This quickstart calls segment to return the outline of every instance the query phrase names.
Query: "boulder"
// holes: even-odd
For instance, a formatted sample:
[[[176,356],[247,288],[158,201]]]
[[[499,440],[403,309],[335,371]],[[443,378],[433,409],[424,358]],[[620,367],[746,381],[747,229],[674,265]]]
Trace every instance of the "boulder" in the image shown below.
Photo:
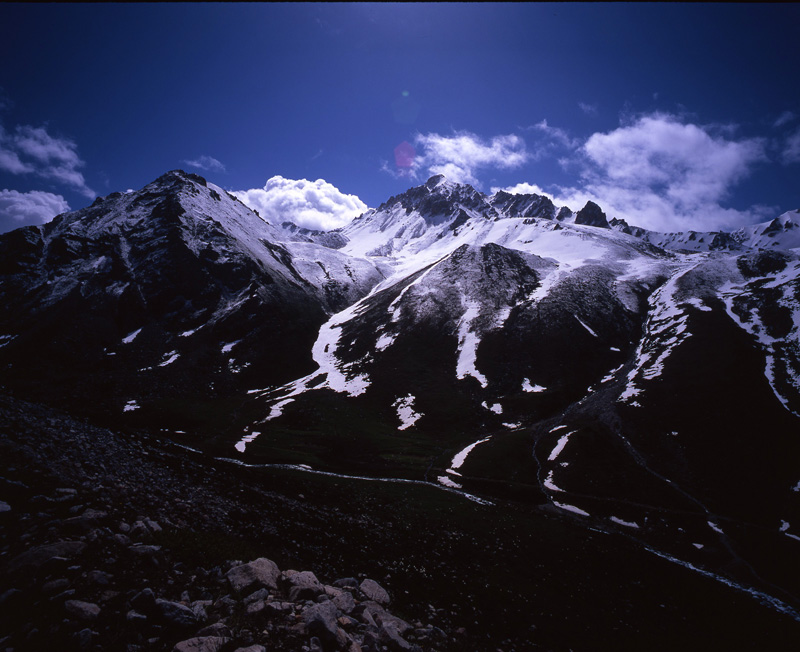
[[[87,621],[91,621],[96,620],[101,610],[99,606],[95,604],[77,600],[67,600],[64,604],[65,608],[71,615],[80,620]]]
[[[320,595],[325,593],[324,587],[318,580],[312,571],[304,571],[300,572],[294,571],[287,571],[285,575],[288,591],[290,601],[295,602],[306,600],[314,600]]]
[[[322,603],[315,604],[308,607],[302,612],[302,617],[309,635],[319,638],[324,650],[336,650],[342,648],[347,642],[346,634],[338,625],[337,620],[340,614],[338,610],[332,602],[327,601]]]
[[[155,595],[150,588],[145,588],[134,596],[130,601],[132,607],[139,612],[146,615],[154,615],[157,611]]]
[[[359,587],[361,591],[368,600],[372,600],[382,605],[388,605],[390,601],[389,594],[376,581],[369,579],[365,579],[360,585]]]
[[[332,598],[332,602],[342,613],[349,614],[352,612],[356,605],[355,601],[351,593],[344,591]]]
[[[253,561],[233,567],[228,572],[226,576],[231,587],[236,593],[246,595],[255,590],[264,588],[276,590],[278,580],[280,576],[280,571],[274,562],[265,558],[260,558]]]
[[[203,637],[196,637],[179,642],[173,647],[173,652],[219,652],[227,644],[232,640],[230,638],[215,636],[207,636]]]
[[[410,651],[414,648],[410,643],[403,639],[395,625],[389,622],[381,624],[378,638],[382,644],[386,645],[391,652],[401,652]]]
[[[188,607],[182,604],[161,599],[156,599],[156,607],[161,619],[166,625],[177,628],[190,628],[199,624],[199,620],[196,614]]]

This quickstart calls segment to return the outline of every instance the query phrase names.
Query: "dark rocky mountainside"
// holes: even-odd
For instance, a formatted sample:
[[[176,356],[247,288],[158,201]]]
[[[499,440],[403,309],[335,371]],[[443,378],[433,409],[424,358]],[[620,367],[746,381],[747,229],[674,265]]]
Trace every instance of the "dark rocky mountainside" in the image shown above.
[[[82,551],[73,565],[49,566],[27,578],[6,566],[15,613],[47,612],[13,633],[8,647],[36,646],[48,630],[64,644],[112,649],[168,648],[214,622],[172,633],[154,609],[145,614],[130,601],[143,591],[223,623],[226,650],[251,645],[365,649],[594,649],[590,630],[617,637],[620,650],[690,642],[684,617],[699,609],[710,624],[720,622],[713,609],[733,603],[742,620],[725,631],[730,640],[756,641],[757,623],[768,623],[778,643],[800,623],[800,576],[795,562],[800,532],[800,222],[795,212],[734,232],[657,233],[629,225],[591,202],[576,212],[540,195],[485,194],[438,175],[327,234],[268,223],[221,188],[197,176],[174,170],[138,191],[100,197],[91,207],[0,236],[0,356],[5,479],[4,565],[45,545],[67,543]],[[263,558],[283,569],[280,582],[248,604],[225,577],[234,566]],[[359,608],[370,602],[361,585],[369,576],[392,594],[397,617],[323,606],[348,593]],[[292,568],[310,569],[330,585],[321,601],[305,605],[289,596]],[[100,590],[89,577],[93,570],[117,578],[118,586]],[[107,614],[82,628],[80,609]],[[361,574],[357,586],[333,586],[334,579]],[[663,626],[659,604],[673,609]],[[588,623],[586,631],[570,628],[575,619]],[[611,595],[601,609],[591,596]],[[664,588],[676,574],[679,587]]]

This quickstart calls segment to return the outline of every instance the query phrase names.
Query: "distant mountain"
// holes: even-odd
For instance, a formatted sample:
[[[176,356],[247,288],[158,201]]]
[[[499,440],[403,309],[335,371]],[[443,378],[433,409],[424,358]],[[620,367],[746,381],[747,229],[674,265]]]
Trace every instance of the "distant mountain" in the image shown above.
[[[657,233],[629,225],[591,202],[576,212],[539,195],[484,194],[438,175],[364,213],[342,229],[326,233],[268,224],[226,192],[197,176],[175,170],[137,192],[108,195],[86,209],[62,215],[44,227],[26,227],[0,237],[0,297],[7,308],[0,320],[0,366],[6,390],[104,421],[159,430],[183,443],[241,461],[292,464],[329,472],[425,480],[484,500],[513,499],[541,505],[600,529],[632,536],[660,554],[797,606],[800,576],[794,569],[800,526],[800,212],[732,232]]]

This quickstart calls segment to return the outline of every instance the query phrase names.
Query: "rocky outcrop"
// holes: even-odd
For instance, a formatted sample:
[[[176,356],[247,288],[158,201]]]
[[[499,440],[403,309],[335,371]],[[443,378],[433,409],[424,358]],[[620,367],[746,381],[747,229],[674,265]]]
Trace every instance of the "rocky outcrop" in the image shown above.
[[[0,513],[0,649],[18,651],[47,649],[91,651],[262,652],[269,650],[361,651],[449,649],[449,639],[439,627],[417,621],[410,623],[389,611],[390,593],[377,581],[362,576],[327,579],[309,570],[282,569],[268,557],[200,564],[191,553],[195,532],[185,529],[183,506],[191,496],[197,501],[190,511],[197,520],[202,512],[220,521],[235,507],[199,487],[181,486],[159,465],[148,460],[156,451],[147,447],[138,448],[138,458],[128,455],[120,441],[113,449],[110,440],[103,442],[103,430],[86,428],[96,450],[86,457],[76,452],[89,449],[88,443],[63,449],[61,470],[47,458],[57,450],[42,442],[24,450],[7,435],[15,428],[0,417],[0,491],[8,508]],[[63,430],[63,443],[76,444],[77,433],[67,420],[56,422]],[[131,512],[131,501],[149,503],[153,512]],[[25,418],[42,417],[33,406],[24,405]],[[104,471],[95,475],[88,459]],[[151,500],[155,489],[162,494],[159,500]]]

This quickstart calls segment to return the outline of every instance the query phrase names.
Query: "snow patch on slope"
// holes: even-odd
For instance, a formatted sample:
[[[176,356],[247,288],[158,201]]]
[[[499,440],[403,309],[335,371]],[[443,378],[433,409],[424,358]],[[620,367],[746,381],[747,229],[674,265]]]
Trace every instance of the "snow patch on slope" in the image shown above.
[[[477,380],[484,389],[488,383],[485,376],[476,369],[477,350],[480,340],[477,334],[470,330],[473,321],[479,316],[481,305],[475,301],[468,301],[466,305],[466,311],[459,322],[458,327],[458,344],[457,379],[463,379],[470,375]]]
[[[397,411],[397,415],[401,422],[397,430],[404,430],[412,426],[424,415],[415,411],[412,407],[416,398],[411,394],[397,399],[393,404]]]

